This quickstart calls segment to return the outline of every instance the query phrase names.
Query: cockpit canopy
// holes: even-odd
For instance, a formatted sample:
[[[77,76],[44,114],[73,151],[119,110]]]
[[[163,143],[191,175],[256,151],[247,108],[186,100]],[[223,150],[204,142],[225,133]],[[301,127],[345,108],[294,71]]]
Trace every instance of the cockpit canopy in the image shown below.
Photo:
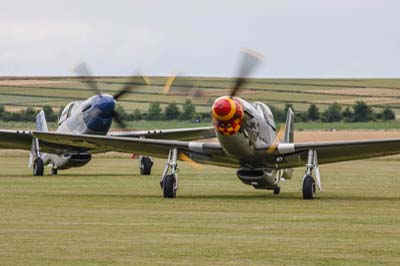
[[[261,102],[254,102],[252,105],[257,111],[265,120],[270,125],[274,128],[276,128],[273,115],[272,112],[269,107],[265,104]]]
[[[76,111],[78,106],[79,106],[80,102],[71,102],[65,107],[59,119],[58,125],[60,125],[67,119]]]

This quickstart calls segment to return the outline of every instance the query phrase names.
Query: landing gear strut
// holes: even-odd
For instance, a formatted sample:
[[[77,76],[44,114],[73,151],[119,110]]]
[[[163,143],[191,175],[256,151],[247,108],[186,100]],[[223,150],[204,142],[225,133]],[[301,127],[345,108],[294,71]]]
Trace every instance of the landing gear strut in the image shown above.
[[[303,199],[315,199],[316,197],[316,185],[321,192],[323,190],[322,189],[318,164],[317,156],[317,152],[314,150],[309,150],[308,155],[308,160],[306,166],[306,173],[303,179],[302,191],[303,193]],[[316,180],[312,175],[313,169],[314,171]]]
[[[177,163],[177,148],[172,148],[169,152],[168,159],[166,164],[160,181],[160,185],[163,191],[163,194],[164,198],[175,198],[176,196],[176,192],[178,188],[178,184]]]
[[[149,175],[151,174],[151,170],[153,165],[153,161],[151,157],[149,156],[141,156],[139,160],[139,164],[140,172],[141,175]]]
[[[39,142],[37,138],[33,138],[32,141],[31,154],[31,158],[34,158],[33,165],[33,175],[36,176],[43,176],[44,170],[44,163],[40,156],[40,153]]]

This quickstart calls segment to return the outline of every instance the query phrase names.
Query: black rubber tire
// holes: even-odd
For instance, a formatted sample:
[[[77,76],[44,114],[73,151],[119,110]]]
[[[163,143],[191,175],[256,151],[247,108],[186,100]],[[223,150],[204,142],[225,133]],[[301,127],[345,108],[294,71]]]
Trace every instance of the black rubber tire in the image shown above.
[[[57,175],[58,173],[58,169],[56,168],[52,168],[51,171],[51,175]]]
[[[43,176],[44,170],[44,164],[42,159],[40,158],[36,158],[33,165],[33,175],[36,176]]]
[[[144,156],[141,159],[141,164],[140,171],[141,175],[151,175],[151,171],[153,164],[152,160],[148,157]]]
[[[163,180],[163,194],[164,198],[175,198],[176,196],[176,191],[174,190],[175,182],[175,178],[173,174],[172,174],[165,176],[165,178]]]
[[[281,187],[277,186],[273,189],[273,194],[276,195],[280,194],[280,188]]]
[[[303,199],[315,199],[316,197],[316,187],[314,178],[311,176],[308,175],[304,178],[303,183],[303,190],[302,188],[303,195]]]

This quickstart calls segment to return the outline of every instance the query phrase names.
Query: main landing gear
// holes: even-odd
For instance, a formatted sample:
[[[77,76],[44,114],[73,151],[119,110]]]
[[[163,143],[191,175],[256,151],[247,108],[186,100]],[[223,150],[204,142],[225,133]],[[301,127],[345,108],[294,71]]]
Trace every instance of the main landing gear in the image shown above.
[[[36,176],[43,176],[44,170],[44,165],[43,160],[39,157],[35,159],[33,165],[33,175]]]
[[[151,170],[153,165],[153,161],[151,157],[149,156],[140,156],[139,161],[140,174],[143,175],[149,175],[151,174]]]
[[[319,167],[318,168],[317,152],[314,150],[309,150],[308,155],[308,160],[306,166],[306,173],[303,179],[302,191],[303,193],[303,199],[315,199],[316,197],[316,188],[317,186],[320,191],[322,191],[322,187],[321,185]],[[312,175],[313,169],[315,174],[315,180]]]
[[[170,149],[166,165],[165,166],[160,182],[161,189],[163,190],[163,194],[164,198],[175,198],[176,196],[176,192],[178,188],[178,183],[177,162],[177,155],[178,153],[177,148],[174,148]]]

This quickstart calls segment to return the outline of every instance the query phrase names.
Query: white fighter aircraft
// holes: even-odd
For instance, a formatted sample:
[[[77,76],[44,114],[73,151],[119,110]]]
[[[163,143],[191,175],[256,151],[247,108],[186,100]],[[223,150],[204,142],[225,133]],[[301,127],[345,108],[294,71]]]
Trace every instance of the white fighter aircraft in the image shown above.
[[[190,140],[204,138],[215,137],[215,133],[212,127],[204,127],[173,129],[109,132],[113,121],[114,121],[122,128],[126,127],[116,108],[117,101],[132,89],[136,78],[134,77],[119,91],[114,95],[102,94],[97,86],[85,64],[81,64],[75,71],[85,76],[86,82],[96,95],[91,97],[84,101],[79,101],[69,103],[64,109],[59,119],[56,133],[99,135],[117,136],[135,138],[148,138],[169,139]],[[26,131],[20,131],[0,130],[0,148],[13,149],[26,148],[25,142],[28,138],[31,143],[29,163],[29,167],[33,167],[33,175],[38,176],[43,175],[44,169],[44,165],[51,165],[51,175],[56,175],[59,169],[62,170],[74,167],[78,167],[86,165],[91,159],[91,152],[85,149],[70,147],[61,152],[43,152],[47,149],[42,146],[38,138],[33,137],[33,132]],[[150,175],[153,162],[151,156],[140,156],[139,163],[140,171],[142,175]],[[36,118],[36,129],[34,132],[48,132],[47,124],[44,112],[40,111]],[[15,135],[22,134],[32,136],[27,138],[22,137],[18,137],[16,143],[12,140]]]
[[[241,98],[234,96],[246,82],[246,78],[260,60],[252,52],[243,53],[243,62],[230,95],[221,97],[215,100],[211,110],[215,133],[219,142],[185,141],[181,140],[151,139],[147,136],[137,137],[129,135],[125,136],[109,136],[102,134],[92,135],[93,131],[78,130],[71,130],[67,121],[61,123],[60,128],[65,124],[69,131],[46,132],[43,127],[31,132],[21,131],[0,131],[0,148],[10,148],[31,150],[36,162],[45,153],[56,155],[62,158],[73,158],[74,163],[86,163],[91,154],[112,151],[140,154],[168,158],[160,182],[164,197],[169,198],[175,197],[178,187],[177,160],[190,160],[200,163],[237,168],[237,177],[245,184],[250,185],[257,189],[270,189],[276,194],[280,193],[279,181],[283,179],[291,179],[294,167],[305,166],[306,170],[303,178],[302,189],[304,199],[314,199],[316,195],[316,188],[322,189],[318,164],[320,164],[390,155],[400,153],[400,139],[392,139],[348,141],[294,143],[294,113],[288,109],[286,124],[278,131],[275,124],[272,112],[266,104],[259,102],[250,103]],[[74,128],[85,125],[107,125],[112,122],[103,119],[111,119],[115,96],[97,95],[92,100],[92,105],[88,110],[96,109],[89,116],[81,115],[80,120],[76,119]],[[98,110],[109,110],[107,115],[96,122],[90,122]],[[80,113],[87,111],[84,103],[75,112]],[[104,134],[104,127],[99,126]]]

